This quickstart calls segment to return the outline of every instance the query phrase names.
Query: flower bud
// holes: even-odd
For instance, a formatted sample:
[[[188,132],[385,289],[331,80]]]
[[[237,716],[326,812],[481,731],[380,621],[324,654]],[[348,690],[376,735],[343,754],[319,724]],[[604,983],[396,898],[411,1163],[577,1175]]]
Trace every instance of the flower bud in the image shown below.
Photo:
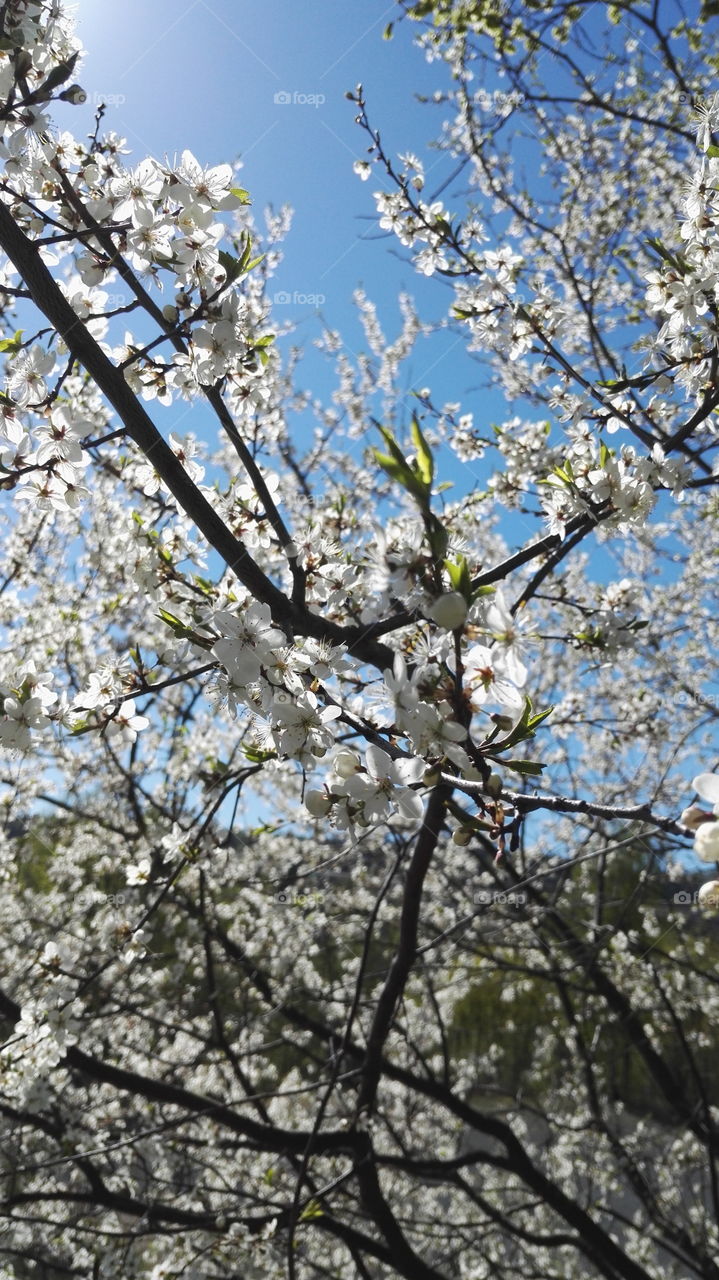
[[[685,826],[694,831],[696,831],[706,820],[711,820],[712,816],[710,812],[703,810],[696,805],[692,805],[682,811],[679,821]]]
[[[457,829],[453,832],[452,839],[453,843],[458,846],[466,846],[470,843],[473,833],[471,828],[462,827]]]
[[[72,84],[69,88],[65,90],[58,95],[61,100],[66,101],[74,105],[81,105],[87,101],[87,92],[78,84]]]
[[[501,732],[509,732],[513,727],[515,721],[511,716],[500,713],[494,713],[489,717]]]
[[[467,603],[463,595],[459,592],[454,591],[442,594],[427,610],[427,615],[443,629],[453,631],[462,626],[467,616]]]
[[[710,881],[701,886],[697,895],[697,901],[700,906],[705,909],[715,909],[719,908],[719,881]]]
[[[318,790],[310,790],[306,792],[304,799],[304,805],[310,815],[316,818],[321,818],[327,816],[332,807],[332,801],[326,792]]]
[[[703,822],[696,832],[694,843],[694,853],[701,861],[708,862],[719,861],[719,822],[713,821],[709,822]]]
[[[333,761],[333,768],[335,773],[341,778],[345,779],[349,778],[362,769],[361,761],[357,753],[348,749],[343,749],[338,752]]]
[[[501,794],[503,781],[500,775],[496,773],[491,773],[485,785],[486,792],[493,797],[496,798]]]

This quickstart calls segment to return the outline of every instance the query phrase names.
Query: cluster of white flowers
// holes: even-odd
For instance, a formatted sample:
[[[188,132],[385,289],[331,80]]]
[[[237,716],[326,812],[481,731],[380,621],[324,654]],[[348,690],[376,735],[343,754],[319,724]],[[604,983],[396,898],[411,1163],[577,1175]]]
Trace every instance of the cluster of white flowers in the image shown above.
[[[622,445],[618,455],[585,435],[577,446],[571,450],[567,461],[544,478],[545,490],[541,496],[549,532],[564,538],[567,524],[573,517],[597,514],[601,508],[609,507],[610,515],[603,511],[603,525],[623,530],[633,525],[643,526],[656,501],[656,489],[668,487],[678,498],[681,494],[687,474],[686,464],[681,460],[668,460],[660,446],[655,443],[650,455],[640,456],[632,445]]]
[[[712,381],[719,332],[716,317],[716,291],[719,274],[719,156],[712,140],[719,126],[719,93],[703,102],[697,144],[704,153],[698,168],[691,177],[684,205],[686,217],[681,226],[682,249],[675,253],[663,249],[661,266],[646,275],[648,286],[646,299],[649,310],[664,320],[650,346],[650,362],[653,368],[671,371],[675,383],[699,401]],[[714,421],[708,417],[704,427],[715,434]]]
[[[476,273],[471,280],[458,283],[455,290],[454,314],[465,322],[471,335],[469,349],[502,351],[513,361],[530,350],[535,342],[532,318],[548,309],[549,301],[542,287],[535,282],[536,299],[533,303],[531,312],[524,307],[524,297],[516,291],[524,261],[522,257],[507,244],[496,249],[488,249],[476,254]],[[559,336],[562,327],[560,321],[562,311],[551,298],[554,335]]]
[[[392,670],[385,670],[382,689],[373,691],[368,703],[354,693],[344,702],[341,680],[349,665],[345,649],[308,639],[290,645],[283,630],[273,624],[269,605],[253,602],[208,612],[203,624],[219,635],[211,645],[211,653],[223,666],[208,690],[212,700],[226,703],[232,713],[249,712],[254,722],[258,748],[311,769],[327,757],[330,765],[322,789],[307,792],[307,808],[314,818],[331,814],[333,825],[349,831],[395,813],[408,822],[419,819],[422,807],[417,788],[430,762],[449,760],[468,778],[479,778],[464,744],[472,714],[501,714],[511,725],[522,715],[528,672],[524,661],[534,628],[513,616],[500,588],[491,599],[469,607],[461,592],[449,590],[425,607],[433,623],[421,653],[413,653],[411,667],[403,652],[395,653]],[[374,741],[363,757],[353,749],[336,745],[338,729],[369,713],[385,738]],[[461,667],[448,682],[454,661],[451,632],[460,639]],[[486,643],[463,643],[465,627],[470,635],[486,636]],[[463,692],[460,708],[452,692],[457,679]],[[395,746],[397,734],[408,743],[404,750]],[[335,690],[331,683],[339,677],[341,685]]]
[[[9,394],[17,408],[5,405],[0,428],[0,473],[7,472],[17,484],[16,498],[32,502],[38,509],[56,509],[62,511],[76,507],[87,491],[82,482],[89,459],[80,442],[87,433],[87,423],[81,418],[75,418],[66,405],[56,403],[46,410],[42,406],[47,396],[47,388],[43,380],[32,381],[31,375],[39,369],[49,377],[55,369],[56,357],[36,344],[22,350],[9,366]],[[30,412],[32,408],[42,415],[40,423],[33,428]]]
[[[189,397],[227,377],[237,395],[248,396],[262,371],[248,305],[235,287],[252,265],[248,238],[223,250],[227,229],[220,215],[240,207],[246,200],[229,163],[205,169],[187,149],[172,165],[148,158],[131,168],[122,167],[123,140],[109,135],[90,151],[66,132],[53,133],[44,112],[33,106],[6,112],[0,124],[0,149],[13,195],[2,196],[28,235],[38,235],[45,225],[36,210],[54,208],[57,220],[74,229],[78,214],[67,204],[56,205],[46,194],[58,191],[58,172],[75,201],[103,230],[75,244],[69,235],[40,250],[48,265],[63,264],[68,271],[60,284],[69,302],[96,339],[103,340],[112,316],[140,304],[163,316],[166,333],[183,334],[164,358],[154,343],[149,351],[128,330],[122,343],[104,347],[123,368],[129,385],[143,398],[169,404],[175,393]],[[11,474],[17,497],[45,509],[75,508],[87,492],[82,482],[89,460],[81,444],[92,432],[81,402],[92,394],[67,375],[65,348],[24,339],[21,330],[5,348],[8,358],[0,444],[0,468]],[[24,48],[23,74],[30,94],[39,88],[54,65],[69,62],[78,50],[68,15],[57,5],[24,4],[4,21],[13,28],[11,44]],[[119,280],[114,253],[107,247],[116,235],[126,261],[146,282],[134,300],[126,280]],[[193,479],[202,478],[189,446],[172,445]],[[6,50],[0,51],[0,83],[12,83],[15,58]],[[141,485],[149,494],[157,489],[157,479],[148,465]],[[0,279],[0,287],[10,287],[16,273],[6,266]],[[165,272],[175,289],[168,302]],[[165,296],[150,301],[154,287]]]
[[[31,731],[41,731],[50,724],[49,710],[58,700],[57,695],[50,686],[53,678],[50,672],[38,672],[33,659],[15,671],[9,680],[0,682],[0,745],[18,752],[27,750],[31,742]]]
[[[68,710],[66,720],[75,730],[87,723],[89,713],[92,722],[100,726],[108,739],[115,741],[115,745],[133,745],[139,732],[148,727],[149,719],[138,713],[134,698],[122,695],[122,680],[127,677],[130,668],[128,662],[121,662],[113,666],[105,666],[98,671],[90,673],[86,688],[77,694]]]
[[[231,710],[248,709],[262,726],[261,735],[264,749],[274,750],[280,757],[296,759],[305,766],[325,756],[335,741],[330,725],[342,715],[340,707],[332,703],[322,706],[311,684],[330,679],[346,669],[345,649],[306,638],[298,645],[289,645],[285,633],[273,624],[269,606],[254,601],[238,612],[223,609],[210,614],[209,624],[221,634],[210,650],[224,668],[210,691],[212,696],[226,701]]]
[[[473,413],[460,413],[450,438],[451,447],[459,459],[464,462],[478,461],[483,456],[487,443],[482,439],[479,429],[475,427]]]
[[[42,1102],[42,1082],[64,1057],[69,1047],[76,1041],[82,1004],[75,998],[75,985],[67,971],[72,961],[70,951],[54,942],[48,942],[38,960],[40,990],[23,1004],[20,1017],[11,1036],[0,1051],[0,1081],[4,1095],[32,1107],[34,1100]]]
[[[453,709],[429,671],[417,666],[409,672],[404,655],[398,654],[394,658],[392,671],[384,671],[385,698],[393,709],[396,728],[411,743],[414,753],[425,758],[441,758],[447,756],[465,765],[467,753],[458,745],[466,740],[467,731],[454,717]]]
[[[127,361],[126,378],[141,397],[171,403],[175,391],[186,398],[228,376],[245,391],[262,370],[255,356],[247,303],[231,286],[248,270],[249,252],[243,261],[221,247],[227,229],[218,214],[240,207],[244,195],[233,187],[234,177],[230,164],[205,169],[188,150],[173,167],[148,159],[131,171],[116,171],[106,190],[89,193],[88,206],[104,225],[131,223],[131,229],[126,235],[128,261],[139,272],[154,275],[164,269],[174,276],[175,294],[163,307],[164,320],[171,326],[181,325],[189,340],[186,350],[174,353],[168,363],[136,355],[142,346],[127,332],[122,346],[114,352],[116,360]],[[103,279],[112,278],[109,262]]]
[[[482,226],[474,220],[468,220],[458,229],[455,248],[450,248],[448,242],[448,229],[452,216],[440,200],[436,200],[429,204],[408,198],[409,186],[417,187],[422,185],[421,165],[413,158],[413,176],[408,182],[405,174],[402,179],[404,189],[392,192],[375,192],[374,197],[379,215],[379,226],[384,230],[393,232],[404,246],[412,247],[419,243],[425,246],[414,255],[413,261],[416,268],[422,275],[431,276],[438,270],[450,271],[457,259],[457,253],[468,253],[476,249],[477,243],[487,239]],[[364,178],[366,170],[360,167],[359,175]]]
[[[417,182],[402,176],[400,190],[374,193],[381,229],[394,232],[403,246],[412,248],[419,243],[426,245],[413,256],[414,267],[427,277],[439,270],[466,278],[468,265],[472,266],[472,281],[461,279],[456,285],[453,313],[467,322],[471,335],[470,349],[506,350],[513,361],[533,347],[535,323],[551,310],[551,328],[553,336],[558,337],[569,320],[569,310],[560,308],[541,280],[533,282],[532,318],[522,306],[522,299],[517,293],[517,282],[524,263],[523,257],[507,244],[491,250],[479,247],[488,238],[482,224],[472,216],[455,227],[451,226],[452,215],[439,200],[428,204],[412,199],[408,189]],[[354,170],[363,178],[367,176],[366,164],[361,162]]]
[[[420,607],[424,601],[424,594],[417,580],[417,567],[422,557],[423,531],[419,522],[408,523],[389,519],[384,526],[378,524],[374,527],[372,541],[367,553],[368,563],[365,573],[366,590],[374,598],[362,608],[361,622],[372,622],[392,612],[395,602],[401,600],[408,609]]]
[[[424,761],[416,758],[398,757],[394,759],[384,750],[374,745],[368,745],[363,761],[356,751],[346,748],[338,750],[332,760],[332,767],[323,790],[309,790],[305,796],[305,806],[312,817],[321,818],[330,815],[335,826],[354,835],[356,827],[366,827],[385,819],[389,814],[398,813],[405,822],[416,823],[421,820],[423,811],[422,797],[418,790],[427,769]]]
[[[473,606],[470,616],[471,630],[485,633],[492,644],[472,644],[462,654],[461,684],[468,713],[486,713],[492,706],[511,719],[516,719],[524,706],[524,688],[529,674],[523,660],[533,627],[524,625],[513,616],[500,588],[488,606]],[[439,675],[441,661],[450,660],[446,644],[440,643],[432,657],[436,676],[431,675],[429,665],[416,665],[410,673],[403,655],[396,654],[392,671],[385,671],[384,680],[389,705],[393,708],[395,729],[408,739],[415,754],[429,761],[447,757],[470,779],[478,776],[463,746],[469,732],[449,700]],[[464,621],[457,593],[452,592],[439,599],[432,608],[439,624],[453,629]]]

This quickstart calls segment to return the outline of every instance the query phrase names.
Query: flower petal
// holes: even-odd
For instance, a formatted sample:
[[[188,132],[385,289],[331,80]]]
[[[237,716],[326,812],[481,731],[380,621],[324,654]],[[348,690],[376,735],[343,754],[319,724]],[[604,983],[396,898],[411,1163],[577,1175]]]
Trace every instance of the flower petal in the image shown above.
[[[709,801],[713,804],[719,803],[719,775],[712,773],[703,773],[694,778],[692,784],[695,791],[704,799]]]

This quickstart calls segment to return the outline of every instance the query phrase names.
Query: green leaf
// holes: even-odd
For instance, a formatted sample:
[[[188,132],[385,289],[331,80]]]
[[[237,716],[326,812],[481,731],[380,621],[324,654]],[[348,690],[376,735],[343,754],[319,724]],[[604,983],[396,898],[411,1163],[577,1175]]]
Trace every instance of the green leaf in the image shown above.
[[[572,638],[584,645],[602,649],[606,646],[606,641],[603,633],[599,627],[587,627],[583,630],[574,633]]]
[[[177,617],[163,608],[158,609],[158,615],[162,621],[166,623],[177,637],[183,639],[189,639],[195,644],[207,650],[211,649],[213,641],[210,637],[204,636],[185,624]]]
[[[512,759],[508,760],[503,759],[501,764],[505,767],[524,776],[539,776],[543,771],[545,766],[537,761]]]
[[[571,462],[568,458],[563,464],[558,464],[554,469],[553,475],[554,473],[567,484],[574,484],[574,476]]]
[[[494,745],[494,752],[503,751],[521,742],[534,737],[536,728],[550,715],[554,708],[550,707],[537,714],[533,714],[531,699],[527,696],[521,718],[507,737],[499,743]]]
[[[392,433],[386,428],[380,426],[379,428],[386,445],[395,461],[400,464],[408,471],[410,470],[409,465],[404,455],[398,445]]]
[[[372,452],[375,462],[392,478],[404,483],[406,469],[402,464],[397,462],[394,458],[380,452],[380,451],[372,447]]]
[[[72,736],[79,736],[85,734],[95,727],[95,724],[89,720],[83,720],[75,723],[75,724],[70,731]]]
[[[472,601],[472,586],[467,559],[464,555],[458,555],[456,563],[446,560],[444,562],[444,566],[454,590],[462,594],[469,605]]]
[[[18,329],[12,338],[0,340],[0,352],[16,353],[22,347],[22,337],[24,330]]]
[[[449,535],[442,521],[431,511],[430,504],[434,466],[432,453],[421,431],[417,418],[413,417],[411,429],[412,439],[417,451],[416,456],[410,461],[404,455],[391,432],[380,424],[376,424],[388,449],[388,454],[373,448],[372,454],[377,464],[412,496],[419,508],[425,528],[426,537],[435,562],[442,562],[448,550]]]
[[[226,274],[228,284],[233,283],[242,273],[241,261],[227,251],[221,249],[218,256],[221,265],[224,269]]]
[[[449,533],[443,524],[432,512],[425,516],[425,525],[431,552],[436,561],[443,561],[447,551],[449,542]]]
[[[392,433],[386,428],[378,426],[390,454],[384,454],[374,449],[372,451],[376,462],[384,470],[413,496],[424,513],[428,510],[428,501],[430,488],[422,478],[418,470],[411,466],[399,447]]]
[[[667,262],[676,270],[683,275],[689,270],[689,266],[685,259],[679,257],[668,250],[658,238],[654,237],[649,237],[645,243],[658,254],[661,259]]]
[[[251,199],[248,191],[240,187],[231,188],[230,194],[239,200],[244,205],[251,204]]]
[[[239,260],[239,273],[242,274],[248,272],[262,260],[265,255],[262,254],[253,259],[251,258],[252,246],[252,241],[251,236],[247,235],[245,244]]]
[[[615,390],[622,390],[634,387],[642,389],[646,389],[651,383],[657,379],[660,371],[656,371],[649,374],[638,375],[634,377],[630,377],[626,376],[620,379],[613,379],[601,380],[597,382],[598,386],[604,387]]]
[[[79,56],[77,51],[65,62],[60,62],[52,69],[47,77],[38,90],[35,91],[38,95],[50,92],[64,83],[69,79],[73,72]]]
[[[263,366],[267,365],[269,361],[269,356],[268,349],[275,340],[275,334],[268,334],[257,340],[253,344],[253,349],[259,357],[260,361]]]
[[[250,746],[243,747],[243,754],[251,763],[262,763],[268,760],[276,758],[277,753],[273,750],[264,750]]]
[[[320,1203],[316,1200],[312,1198],[299,1216],[299,1221],[306,1221],[319,1218],[325,1215]]]
[[[529,698],[527,698],[527,702],[530,713],[527,720],[527,725],[529,729],[533,730],[549,716],[555,708],[552,706],[534,715],[531,714],[531,702]]]
[[[391,40],[393,33],[393,22],[388,23],[383,32],[383,40]]]
[[[173,628],[183,627],[184,625],[181,620],[164,608],[160,607],[158,611],[158,616],[168,625]]]
[[[417,451],[417,470],[424,483],[430,488],[434,477],[434,462],[431,450],[420,428],[417,418],[413,415],[411,427],[411,437]]]

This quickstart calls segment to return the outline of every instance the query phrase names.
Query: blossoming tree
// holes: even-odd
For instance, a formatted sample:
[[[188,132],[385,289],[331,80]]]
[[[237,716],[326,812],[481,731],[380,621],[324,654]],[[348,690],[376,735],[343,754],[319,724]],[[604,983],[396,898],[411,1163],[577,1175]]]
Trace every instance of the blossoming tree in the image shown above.
[[[499,424],[418,386],[408,415],[401,373],[423,323],[406,297],[402,333],[388,343],[370,299],[357,295],[368,350],[353,364],[329,330],[321,340],[339,387],[329,406],[298,387],[274,336],[268,290],[289,218],[271,215],[261,238],[232,167],[132,158],[99,112],[85,142],[52,126],[53,100],[84,106],[81,56],[63,0],[6,0],[0,7],[0,302],[4,323],[0,442],[4,553],[0,583],[2,974],[0,1274],[4,1277],[407,1277],[412,1280],[594,1276],[632,1280],[719,1276],[717,935],[711,920],[719,885],[696,888],[688,857],[713,865],[718,853],[716,750],[716,413],[719,408],[719,108],[712,96],[711,5],[690,18],[671,5],[398,4],[398,40],[413,30],[436,70],[447,121],[437,144],[458,160],[469,196],[429,193],[419,158],[387,155],[360,86],[351,95],[365,152],[355,169],[375,184],[380,227],[398,238],[420,273],[452,285],[447,321],[509,407]],[[215,427],[202,440],[165,430],[164,409],[184,401],[204,406]],[[456,498],[441,471],[447,448],[481,480]],[[527,134],[535,139],[536,184],[527,188],[518,162]],[[301,445],[292,419],[310,406],[315,435]]]

